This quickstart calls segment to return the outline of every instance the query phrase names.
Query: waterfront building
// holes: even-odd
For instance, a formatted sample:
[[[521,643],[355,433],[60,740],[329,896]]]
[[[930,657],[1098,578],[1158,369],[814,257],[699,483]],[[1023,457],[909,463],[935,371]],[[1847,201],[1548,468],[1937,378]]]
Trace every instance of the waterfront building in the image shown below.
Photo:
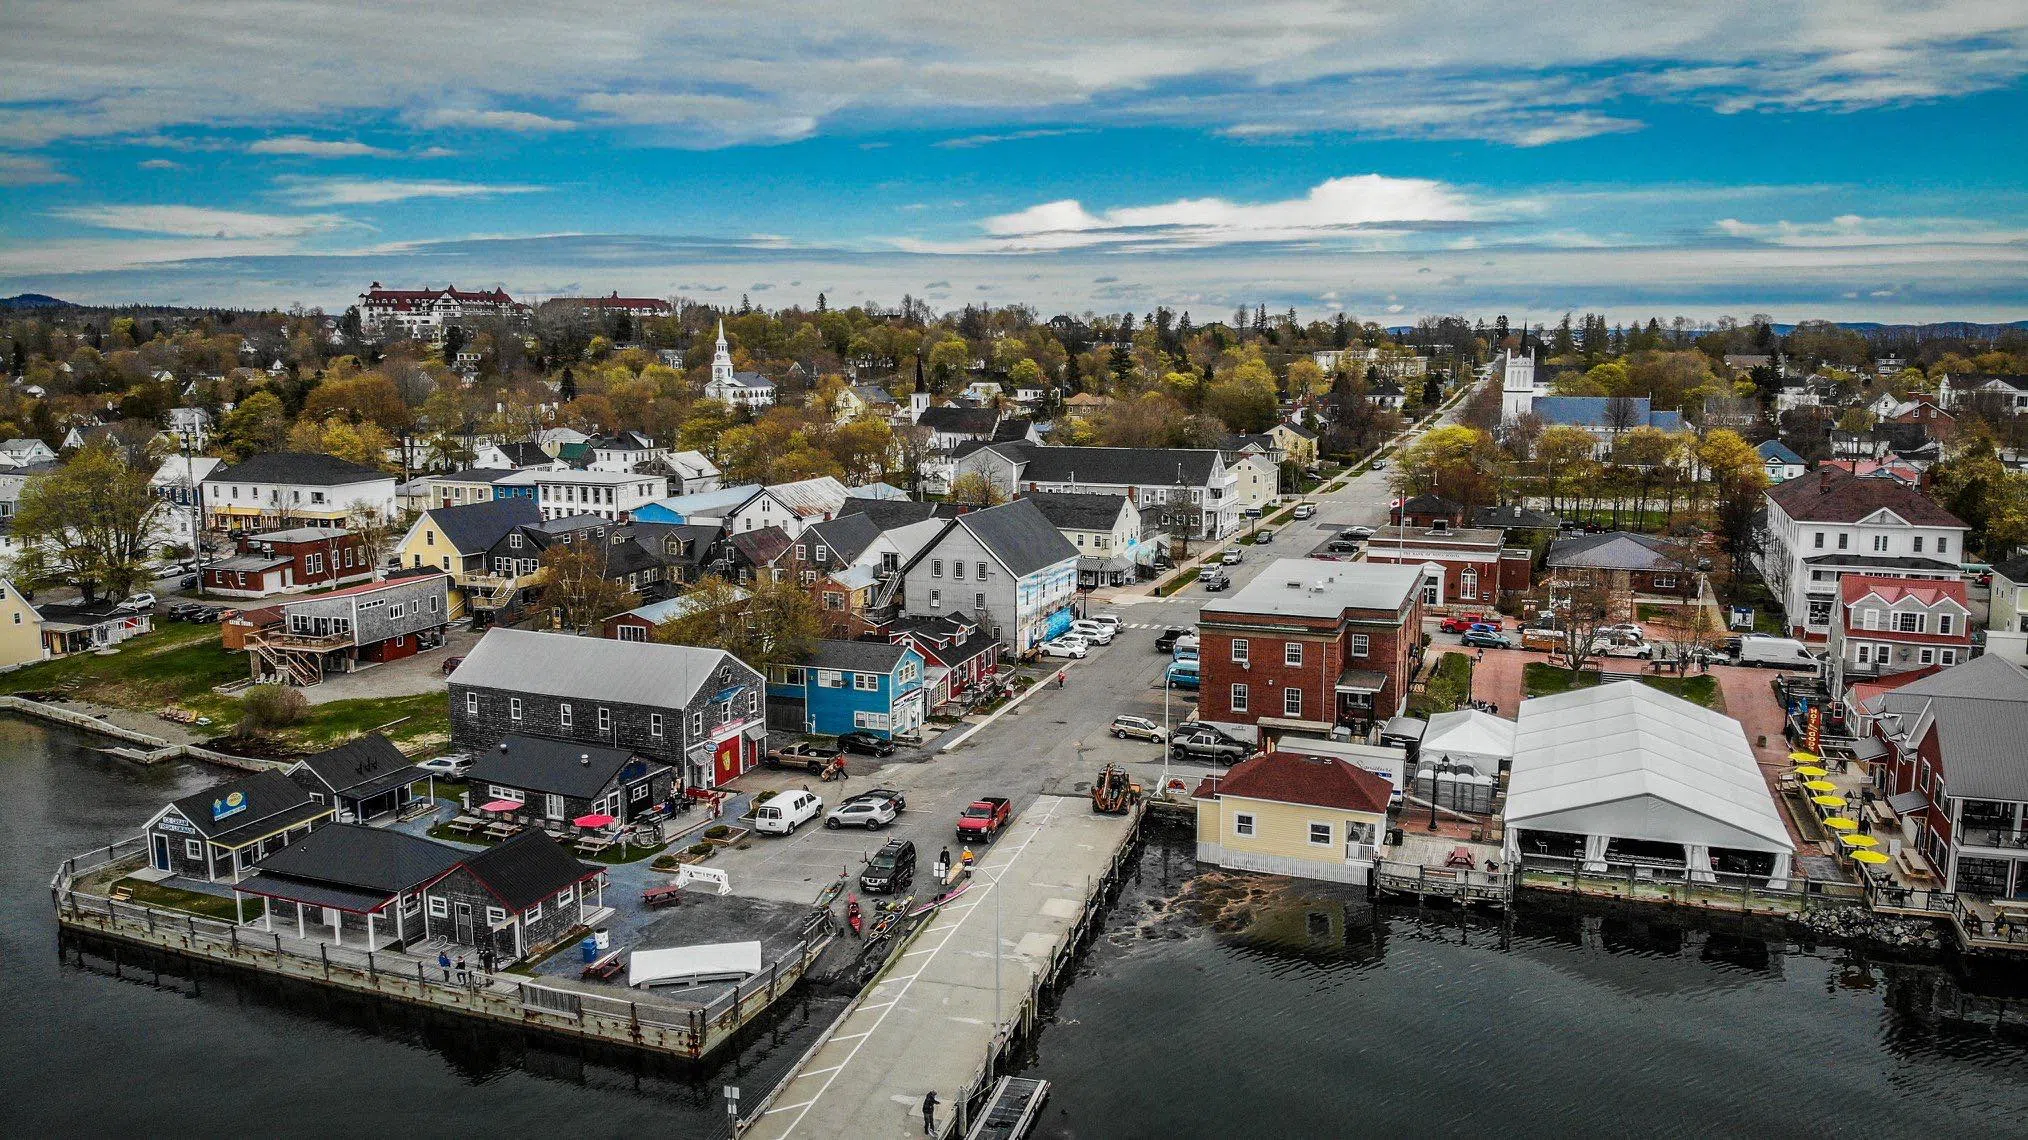
[[[250,633],[245,641],[254,680],[314,685],[333,672],[354,672],[363,664],[377,664],[404,658],[441,645],[449,622],[449,576],[435,566],[395,572],[386,579],[283,602],[278,625]]]
[[[676,771],[669,765],[634,750],[543,737],[512,735],[475,754],[467,780],[478,802],[511,801],[531,816],[556,825],[588,815],[603,814],[625,823],[669,798],[676,787]],[[609,710],[599,709],[600,719],[610,718]],[[570,706],[565,704],[565,720],[570,721]]]
[[[35,606],[16,588],[11,580],[0,577],[0,671],[5,671],[46,659],[50,655],[42,634],[42,616]]]
[[[152,631],[153,615],[151,611],[123,609],[112,599],[102,598],[89,603],[47,603],[39,607],[41,637],[46,657],[53,658],[78,653],[107,650]]]
[[[461,849],[420,836],[352,823],[333,823],[260,860],[247,877],[233,885],[244,923],[258,920],[261,930],[288,932],[300,939],[329,937],[335,946],[351,945],[369,951],[404,947],[429,937],[423,893],[457,865],[465,853]],[[249,896],[259,908],[245,905]]]
[[[930,710],[984,682],[998,671],[1002,646],[998,640],[981,633],[977,621],[960,614],[949,614],[938,617],[898,617],[884,624],[878,632],[891,641],[909,646],[922,655],[926,663],[926,705]]]
[[[725,650],[494,628],[473,648],[449,679],[453,743],[475,753],[493,749],[510,736],[534,736],[637,753],[679,768],[682,786],[708,788],[732,779],[759,762],[767,734],[762,676]]]
[[[816,643],[808,659],[800,664],[769,664],[768,669],[769,708],[775,727],[791,732],[834,735],[857,730],[887,738],[919,736],[925,715],[925,659],[913,647],[895,642],[823,640]]]
[[[1424,767],[1440,766],[1469,767],[1475,774],[1496,777],[1508,768],[1515,754],[1516,722],[1476,709],[1463,709],[1431,715],[1419,744],[1418,765]]]
[[[1896,676],[1910,671],[1954,665],[1972,656],[1972,624],[1966,585],[1960,580],[1911,580],[1847,574],[1842,580],[1838,620],[1833,624],[1827,654],[1831,667],[1832,693],[1844,696],[1850,684]]]
[[[307,790],[316,803],[336,805],[340,822],[365,822],[406,814],[410,808],[430,802],[417,793],[417,785],[430,785],[434,777],[409,762],[408,758],[386,738],[375,732],[332,749],[300,759],[283,771],[286,776]]]
[[[538,955],[582,927],[595,924],[611,913],[603,906],[604,869],[579,861],[541,832],[529,829],[461,861],[426,891],[424,915],[428,934],[480,949],[492,949],[504,963]]]
[[[1276,751],[1242,761],[1223,774],[1206,775],[1192,795],[1196,812],[1197,859],[1225,868],[1347,883],[1366,883],[1380,855],[1394,785],[1388,779],[1343,758]]]
[[[1766,539],[1758,551],[1757,564],[1765,582],[1785,612],[1788,626],[1802,636],[1828,636],[1838,603],[1841,577],[1852,573],[1901,578],[1954,579],[1960,577],[1967,525],[1924,494],[1891,478],[1862,477],[1830,466],[1765,491],[1767,507]]]
[[[336,818],[337,805],[316,802],[309,791],[279,772],[259,772],[173,801],[150,818],[142,828],[147,840],[150,867],[157,871],[210,882],[239,880],[254,863],[306,836],[315,828]]]
[[[1693,880],[1715,880],[1714,871],[1751,875],[1778,889],[1788,883],[1795,848],[1739,722],[1636,681],[1623,681],[1523,701],[1519,707],[1505,813],[1507,862],[1545,855],[1592,873],[1637,873],[1642,867],[1686,873]]]
[[[362,537],[342,527],[302,527],[240,536],[235,556],[204,566],[205,589],[225,597],[253,598],[284,591],[295,591],[342,585],[370,578],[375,571]]]

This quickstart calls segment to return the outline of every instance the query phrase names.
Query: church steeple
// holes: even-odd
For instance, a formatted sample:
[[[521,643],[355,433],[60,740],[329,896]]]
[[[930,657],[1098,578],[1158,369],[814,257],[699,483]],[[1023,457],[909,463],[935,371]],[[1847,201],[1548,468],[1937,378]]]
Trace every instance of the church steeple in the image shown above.
[[[716,345],[711,371],[711,379],[713,383],[730,383],[733,375],[733,366],[723,328],[722,317],[718,323]]]

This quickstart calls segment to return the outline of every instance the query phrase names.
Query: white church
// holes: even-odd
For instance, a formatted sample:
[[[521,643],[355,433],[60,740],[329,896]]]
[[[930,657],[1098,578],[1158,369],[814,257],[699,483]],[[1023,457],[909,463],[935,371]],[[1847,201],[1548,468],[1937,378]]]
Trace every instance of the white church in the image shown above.
[[[749,371],[735,372],[733,366],[721,319],[718,325],[716,347],[711,367],[711,376],[704,389],[705,397],[733,406],[756,408],[771,406],[776,403],[776,389],[774,384],[759,373]]]
[[[1494,370],[1502,382],[1502,428],[1510,427],[1525,416],[1533,416],[1544,426],[1570,426],[1580,428],[1595,437],[1595,455],[1601,459],[1608,457],[1618,436],[1631,428],[1648,426],[1672,433],[1684,431],[1687,426],[1679,410],[1654,410],[1648,397],[1626,397],[1619,401],[1603,396],[1552,396],[1547,374],[1538,373],[1532,348],[1525,355],[1510,349],[1494,362]]]

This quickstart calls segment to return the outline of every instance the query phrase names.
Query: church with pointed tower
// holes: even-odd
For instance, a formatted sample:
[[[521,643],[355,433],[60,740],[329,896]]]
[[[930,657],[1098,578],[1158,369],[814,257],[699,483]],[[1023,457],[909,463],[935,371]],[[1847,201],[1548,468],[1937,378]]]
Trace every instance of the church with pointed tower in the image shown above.
[[[718,324],[716,344],[709,379],[704,390],[705,397],[733,406],[756,408],[771,406],[777,401],[775,385],[759,373],[750,371],[735,371],[721,319]]]

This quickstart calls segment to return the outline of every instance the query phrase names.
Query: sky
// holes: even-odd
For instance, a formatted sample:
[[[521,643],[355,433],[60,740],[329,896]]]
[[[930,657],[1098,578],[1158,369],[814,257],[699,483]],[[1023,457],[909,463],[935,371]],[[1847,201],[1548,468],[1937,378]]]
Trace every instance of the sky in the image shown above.
[[[1030,304],[1043,314],[1190,309],[1201,323],[1246,305],[1399,324],[1443,312],[1552,321],[1564,312],[1902,321],[2028,319],[2028,4],[2018,0],[1503,4],[1453,0],[961,4],[892,0],[695,0],[687,5],[506,0],[448,7],[366,0],[10,0],[0,7],[0,295],[38,291],[81,302],[344,308],[368,285],[502,287],[522,298],[609,292],[766,306],[900,302]]]

